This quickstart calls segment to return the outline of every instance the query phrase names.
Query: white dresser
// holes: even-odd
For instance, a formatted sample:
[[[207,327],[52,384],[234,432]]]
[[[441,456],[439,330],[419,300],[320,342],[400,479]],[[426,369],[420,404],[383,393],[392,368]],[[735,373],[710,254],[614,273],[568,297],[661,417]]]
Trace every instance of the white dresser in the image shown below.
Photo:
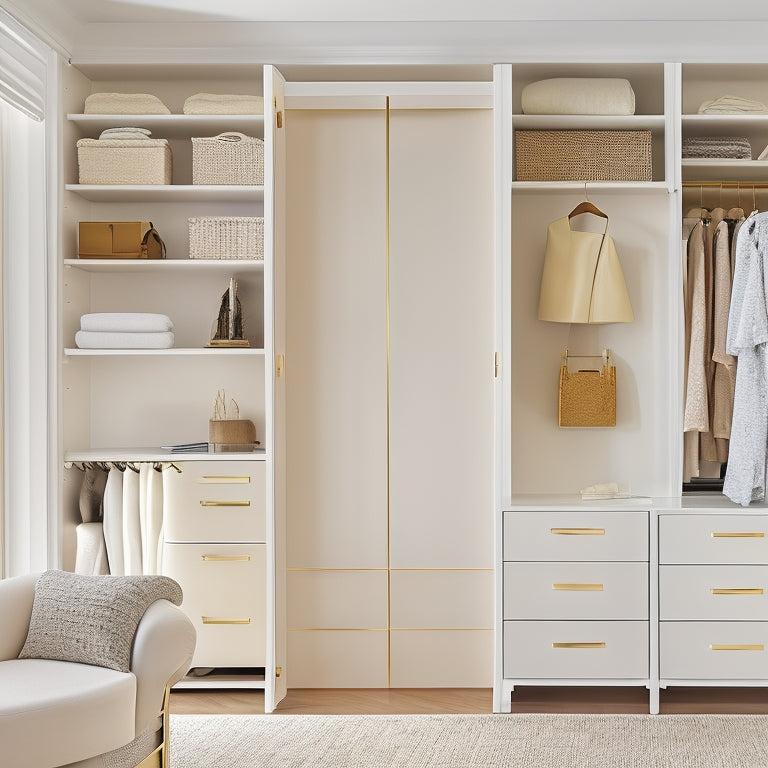
[[[648,685],[649,671],[649,517],[647,509],[597,510],[584,506],[558,509],[511,509],[503,512],[503,639],[500,650],[502,661],[502,711],[511,711],[511,694],[515,685]]]

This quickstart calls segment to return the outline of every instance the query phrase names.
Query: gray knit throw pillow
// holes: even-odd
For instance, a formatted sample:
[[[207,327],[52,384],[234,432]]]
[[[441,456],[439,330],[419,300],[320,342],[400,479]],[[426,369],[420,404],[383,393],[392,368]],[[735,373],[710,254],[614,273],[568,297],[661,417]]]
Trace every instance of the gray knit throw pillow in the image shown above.
[[[84,663],[129,673],[132,648],[136,628],[149,605],[160,599],[166,599],[178,605],[182,603],[182,590],[174,580],[163,576],[86,576],[50,569],[41,575],[36,584],[31,619],[27,639],[18,658],[39,658]]]

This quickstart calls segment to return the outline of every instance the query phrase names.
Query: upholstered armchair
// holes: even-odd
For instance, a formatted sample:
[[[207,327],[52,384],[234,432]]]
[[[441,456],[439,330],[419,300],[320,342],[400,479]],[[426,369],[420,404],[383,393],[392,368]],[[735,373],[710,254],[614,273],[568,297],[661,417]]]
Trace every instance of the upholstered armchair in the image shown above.
[[[195,645],[195,628],[180,608],[181,590],[175,582],[164,577],[79,576],[59,571],[48,571],[43,574],[16,577],[0,581],[0,765],[9,768],[103,768],[107,766],[118,768],[160,768],[168,765],[168,700],[170,687],[188,671]]]

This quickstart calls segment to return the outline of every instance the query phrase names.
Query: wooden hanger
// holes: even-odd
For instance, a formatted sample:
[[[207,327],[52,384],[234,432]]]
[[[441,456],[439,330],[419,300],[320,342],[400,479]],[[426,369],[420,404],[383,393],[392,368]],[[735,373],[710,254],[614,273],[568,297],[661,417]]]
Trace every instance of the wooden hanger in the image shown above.
[[[608,215],[603,212],[594,205],[594,204],[587,200],[585,200],[576,206],[568,215],[568,220],[578,215],[585,213],[590,213],[596,216],[608,219]]]

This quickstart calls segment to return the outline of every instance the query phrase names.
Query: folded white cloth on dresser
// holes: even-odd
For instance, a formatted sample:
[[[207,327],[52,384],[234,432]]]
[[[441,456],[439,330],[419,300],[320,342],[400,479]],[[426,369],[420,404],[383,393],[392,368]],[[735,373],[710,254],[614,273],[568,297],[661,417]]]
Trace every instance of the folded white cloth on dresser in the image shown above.
[[[85,349],[159,349],[172,348],[174,344],[174,332],[97,332],[79,330],[75,336],[75,342],[78,348]]]
[[[170,114],[168,107],[156,96],[143,93],[125,93],[99,92],[90,95],[85,99],[84,114]]]
[[[251,95],[198,93],[186,99],[183,108],[183,114],[264,114],[264,97]]]
[[[112,313],[90,313],[81,316],[80,327],[81,331],[104,332],[129,332],[133,333],[154,332],[163,332],[173,330],[173,323],[167,315],[154,313],[132,313],[114,312]]]
[[[522,110],[524,114],[554,114],[631,115],[635,114],[635,94],[628,80],[619,78],[552,78],[528,84],[522,91]]]

